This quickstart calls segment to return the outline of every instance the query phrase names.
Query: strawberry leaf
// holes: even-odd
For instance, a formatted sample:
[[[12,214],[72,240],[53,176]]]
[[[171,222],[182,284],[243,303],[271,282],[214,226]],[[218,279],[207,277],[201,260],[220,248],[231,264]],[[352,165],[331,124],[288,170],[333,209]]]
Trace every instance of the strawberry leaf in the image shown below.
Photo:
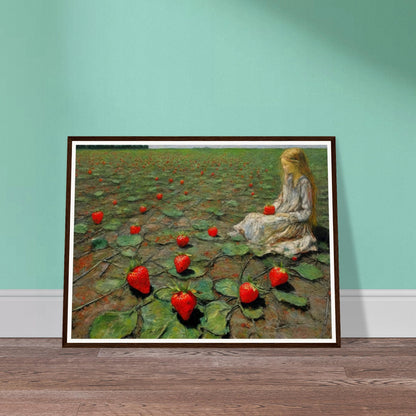
[[[100,250],[105,248],[108,246],[108,242],[106,239],[102,238],[96,238],[91,241],[92,249],[95,250]]]
[[[127,196],[127,201],[129,202],[133,202],[137,201],[141,199],[141,196],[129,196],[128,198]]]
[[[329,265],[330,263],[330,255],[325,253],[321,253],[316,256],[316,259],[321,263]]]
[[[225,255],[230,256],[242,256],[246,254],[250,251],[250,249],[247,245],[243,244],[225,243],[222,248],[222,251]]]
[[[88,230],[88,226],[86,224],[80,223],[74,226],[74,232],[80,234],[85,234]]]
[[[164,301],[170,302],[171,300],[171,298],[174,292],[175,291],[170,288],[162,288],[160,289],[156,290],[154,294],[157,299]]]
[[[136,254],[135,251],[134,251],[130,248],[128,248],[128,249],[121,252],[121,255],[125,257],[133,258]]]
[[[278,301],[285,302],[293,306],[303,308],[307,306],[308,302],[306,298],[290,293],[273,289],[272,291]]]
[[[115,231],[119,229],[122,224],[118,219],[112,218],[108,223],[103,226],[104,229],[110,231]]]
[[[249,319],[251,319],[256,320],[260,318],[264,315],[264,308],[260,306],[258,307],[245,306],[241,306],[242,313],[245,314],[243,315]]]
[[[119,236],[117,239],[117,245],[122,247],[127,246],[136,246],[142,242],[143,240],[141,236],[136,234],[132,235],[127,235]]]
[[[302,264],[296,267],[293,267],[292,270],[294,270],[302,277],[309,280],[315,280],[319,279],[323,277],[323,275],[322,271],[318,268],[310,264],[306,263],[302,263]]]
[[[93,322],[90,328],[89,334],[90,338],[101,339],[115,338],[118,339],[122,338],[130,334],[136,327],[138,316],[136,310],[124,311],[126,312],[113,311],[107,312],[97,317]]]
[[[238,282],[232,279],[220,279],[222,280],[218,280],[215,284],[215,287],[216,291],[226,296],[231,297],[237,298],[239,295],[239,286]]]
[[[183,216],[183,212],[179,210],[173,208],[171,209],[166,209],[162,210],[162,213],[167,216],[173,218],[177,218]]]
[[[199,231],[204,231],[208,230],[208,229],[211,225],[212,224],[205,220],[201,220],[192,224],[193,228]]]
[[[214,237],[209,236],[206,232],[199,232],[201,233],[196,233],[194,236],[200,240],[205,241],[217,241],[221,239],[218,236]]]
[[[209,278],[203,278],[198,280],[190,282],[189,286],[189,290],[194,291],[194,295],[199,299],[208,301],[216,299],[212,290],[213,286],[213,281]]]
[[[199,337],[200,333],[196,328],[189,328],[183,325],[178,319],[173,319],[169,324],[166,330],[163,334],[161,338],[174,339],[195,339]]]
[[[185,280],[193,279],[199,277],[200,277],[205,274],[205,270],[196,266],[192,266],[189,268],[182,273],[178,273],[175,268],[169,269],[168,272],[173,276],[177,277],[178,279]]]
[[[143,322],[140,337],[145,339],[150,338],[154,339],[161,337],[169,325],[171,321],[176,320],[176,317],[173,311],[170,303],[159,300],[156,300],[144,306],[141,311]]]
[[[110,292],[121,287],[122,287],[125,282],[125,280],[124,279],[116,278],[108,278],[106,279],[98,280],[95,285],[95,288],[98,294],[105,294]]]
[[[94,193],[94,196],[99,197],[100,197],[105,193],[102,191],[98,191]]]
[[[201,326],[211,333],[215,335],[225,335],[229,332],[228,319],[228,315],[232,308],[226,302],[222,301],[215,301],[206,305],[204,317],[201,320]]]

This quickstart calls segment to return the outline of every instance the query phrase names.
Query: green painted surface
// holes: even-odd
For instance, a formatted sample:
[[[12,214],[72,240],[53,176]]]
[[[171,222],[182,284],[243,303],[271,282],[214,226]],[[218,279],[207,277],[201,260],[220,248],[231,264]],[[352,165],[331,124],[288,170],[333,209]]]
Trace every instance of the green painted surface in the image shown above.
[[[0,70],[0,135],[2,142],[0,165],[2,182],[0,252],[1,260],[0,289],[62,288],[63,284],[66,163],[66,136],[72,135],[337,135],[340,272],[341,288],[416,288],[414,248],[416,244],[412,217],[416,200],[412,180],[416,141],[416,55],[414,51],[416,3],[412,0],[310,1],[189,0],[123,1],[45,1],[0,0],[0,47],[2,51]]]

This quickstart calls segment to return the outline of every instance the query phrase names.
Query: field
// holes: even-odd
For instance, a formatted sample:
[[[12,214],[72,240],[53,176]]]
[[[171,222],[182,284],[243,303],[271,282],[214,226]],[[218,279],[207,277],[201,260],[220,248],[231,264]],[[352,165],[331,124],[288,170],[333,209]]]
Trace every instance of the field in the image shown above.
[[[192,338],[253,338],[280,339],[331,338],[331,321],[328,240],[328,207],[326,149],[305,149],[319,190],[317,203],[319,252],[306,254],[296,259],[275,255],[264,255],[250,248],[242,237],[229,238],[228,232],[250,212],[262,212],[264,206],[277,198],[281,188],[279,165],[280,149],[78,149],[76,156],[72,328],[72,338]],[[180,290],[191,290],[198,302],[189,320],[182,319],[171,305],[171,296]],[[150,273],[151,292],[144,295],[126,282],[128,273],[139,264],[145,266]],[[245,281],[252,281],[259,289],[259,299],[246,305],[239,300],[239,287]],[[285,267],[289,274],[288,282],[275,288],[271,287],[268,277],[269,270],[276,265]],[[181,252],[190,255],[191,265],[185,273],[177,273],[173,260]],[[176,236],[186,234],[191,239],[185,248],[177,247]],[[93,222],[91,213],[103,211],[103,219],[98,225]],[[219,230],[216,237],[208,236],[207,229],[214,226]],[[138,234],[131,234],[130,226],[141,226]],[[146,212],[140,212],[140,206],[146,207]],[[156,194],[163,194],[162,199],[157,199]]]

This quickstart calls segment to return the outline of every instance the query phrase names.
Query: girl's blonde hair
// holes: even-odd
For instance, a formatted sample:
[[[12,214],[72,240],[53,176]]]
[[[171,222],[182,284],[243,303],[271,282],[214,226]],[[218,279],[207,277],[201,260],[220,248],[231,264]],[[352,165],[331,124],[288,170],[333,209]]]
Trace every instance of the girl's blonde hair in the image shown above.
[[[287,148],[282,154],[280,158],[281,160],[284,159],[295,166],[300,175],[304,175],[309,181],[311,185],[312,189],[312,212],[308,222],[312,225],[317,225],[316,210],[316,198],[317,190],[314,178],[309,166],[308,160],[303,150],[299,148]]]

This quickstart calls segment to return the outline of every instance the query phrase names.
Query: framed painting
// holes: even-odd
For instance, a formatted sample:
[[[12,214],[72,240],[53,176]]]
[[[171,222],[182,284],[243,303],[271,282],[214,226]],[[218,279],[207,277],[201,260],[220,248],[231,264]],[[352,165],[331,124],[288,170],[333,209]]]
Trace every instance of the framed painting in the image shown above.
[[[335,137],[68,137],[68,144],[63,346],[93,347],[158,346],[233,346],[320,347],[340,346],[339,288],[337,230]]]

